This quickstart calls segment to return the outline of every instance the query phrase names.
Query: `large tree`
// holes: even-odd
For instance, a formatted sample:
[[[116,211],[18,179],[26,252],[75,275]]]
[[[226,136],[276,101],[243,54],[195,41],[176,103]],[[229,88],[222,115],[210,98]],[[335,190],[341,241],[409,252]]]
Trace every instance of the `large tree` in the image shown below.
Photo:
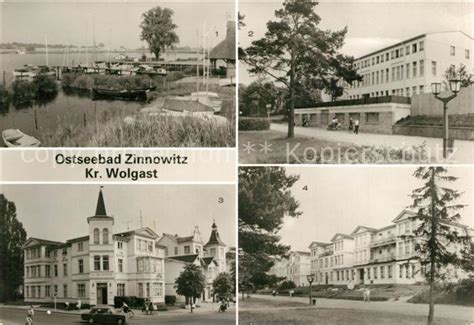
[[[457,190],[446,187],[446,183],[454,182],[458,178],[447,175],[447,169],[440,167],[420,167],[414,172],[414,176],[424,182],[423,186],[415,189],[411,195],[414,203],[410,206],[416,213],[415,219],[419,224],[413,231],[413,235],[401,236],[414,240],[416,253],[422,267],[423,275],[429,284],[429,312],[427,321],[429,325],[433,324],[434,318],[434,289],[436,284],[450,276],[447,268],[472,268],[472,260],[470,240],[466,229],[458,233],[460,228],[458,222],[460,218],[459,212],[465,205],[455,203],[461,194]]]
[[[282,226],[285,217],[297,217],[301,214],[298,210],[299,204],[292,195],[291,188],[300,177],[287,175],[284,168],[274,167],[244,167],[239,170],[239,188],[238,217],[239,227],[238,231],[239,239],[239,287],[242,292],[268,285],[268,277],[266,273],[273,264],[272,256],[282,256],[288,252],[289,247],[280,243],[280,237],[278,233]]]
[[[275,11],[276,20],[267,22],[267,30],[264,37],[251,43],[240,58],[250,65],[249,72],[269,76],[273,78],[287,88],[289,93],[288,126],[288,137],[294,137],[294,121],[295,93],[298,88],[313,89],[329,89],[333,86],[332,79],[341,79],[351,84],[355,80],[361,80],[353,68],[353,58],[338,53],[344,43],[344,39],[347,32],[347,27],[340,31],[322,30],[318,28],[321,19],[314,11],[318,2],[311,0],[285,0],[283,8]]]
[[[178,294],[186,297],[190,304],[190,308],[191,314],[193,311],[193,305],[196,298],[200,297],[204,290],[205,284],[205,276],[201,268],[194,264],[186,264],[183,269],[179,276],[175,281],[175,287]]]
[[[23,284],[23,278],[24,262],[22,245],[25,243],[27,234],[21,222],[18,221],[14,202],[8,201],[4,195],[0,193],[0,281],[0,301],[3,302],[15,299],[18,287]]]
[[[239,88],[239,110],[243,116],[267,116],[267,114],[278,109],[281,105],[282,95],[282,91],[271,82],[266,82],[261,80],[257,80],[246,87]],[[269,108],[266,106],[269,105]]]
[[[179,38],[175,31],[177,25],[174,24],[172,18],[174,13],[172,9],[156,7],[149,10],[142,15],[143,22],[139,25],[142,30],[140,38],[148,43],[150,51],[155,54],[156,60],[158,60],[162,51],[172,47],[179,42]]]
[[[213,289],[213,293],[219,297],[220,298],[231,298],[235,291],[234,285],[235,283],[235,279],[231,274],[224,272],[223,272],[218,274],[218,275],[214,280],[212,284]]]

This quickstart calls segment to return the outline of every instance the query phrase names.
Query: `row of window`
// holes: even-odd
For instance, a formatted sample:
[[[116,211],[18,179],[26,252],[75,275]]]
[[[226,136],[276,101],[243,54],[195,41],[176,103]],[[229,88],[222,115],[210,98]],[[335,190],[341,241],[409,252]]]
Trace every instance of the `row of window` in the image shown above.
[[[456,47],[454,46],[450,46],[450,55],[452,56],[456,56]],[[465,48],[464,55],[465,59],[470,59],[470,50],[466,49]]]
[[[138,296],[141,297],[159,297],[163,296],[163,283],[159,282],[149,283],[151,282],[139,282],[138,285]]]
[[[414,43],[410,45],[402,46],[400,48],[391,50],[373,57],[365,59],[359,62],[355,62],[355,68],[363,68],[375,65],[381,63],[400,58],[411,53],[415,53],[419,51],[424,51],[424,41],[419,41],[421,42]]]
[[[425,93],[425,88],[424,84],[419,86],[415,86],[403,88],[393,89],[392,88],[391,93],[389,90],[381,91],[376,91],[369,93],[369,97],[392,96],[410,97],[413,95],[421,94]],[[350,94],[349,99],[359,99],[364,97],[364,95],[359,94],[357,95],[351,95]]]
[[[323,283],[337,281],[354,281],[356,277],[355,270],[338,270],[340,271],[324,272],[320,272],[315,274],[316,282]],[[364,268],[364,279],[368,280],[387,279],[392,279],[394,275],[393,272],[393,265],[383,265],[377,266]],[[404,278],[409,279],[413,278],[417,273],[417,269],[415,264],[402,264],[398,266],[399,270],[398,275],[400,279]]]
[[[138,258],[137,261],[137,272],[140,273],[151,273],[149,272],[157,273],[161,273],[162,271],[162,261],[157,259],[142,258]]]
[[[39,285],[34,285],[36,286],[25,286],[25,291],[24,293],[26,298],[46,298],[59,295],[58,289],[58,285],[45,285],[44,288],[44,293],[42,290],[43,287]],[[62,297],[64,298],[68,297],[68,285],[64,283],[63,288]],[[84,286],[84,294],[85,292],[85,285],[81,285]],[[78,289],[80,285],[78,283]],[[53,291],[51,291],[51,288],[53,288]],[[78,295],[80,296],[78,297],[84,297],[82,296]]]
[[[51,265],[44,265],[44,274],[42,272],[42,268],[41,265],[26,266],[25,269],[25,277],[28,278],[36,278],[44,276],[45,277],[58,277],[59,275],[58,268],[58,264],[54,264],[56,265],[53,265],[53,273],[51,273]],[[63,276],[67,276],[68,274],[67,263],[63,263]]]
[[[102,231],[102,244],[109,244],[109,230],[106,228],[105,227]],[[96,227],[93,231],[93,243],[96,244],[100,244],[100,230],[97,228]]]

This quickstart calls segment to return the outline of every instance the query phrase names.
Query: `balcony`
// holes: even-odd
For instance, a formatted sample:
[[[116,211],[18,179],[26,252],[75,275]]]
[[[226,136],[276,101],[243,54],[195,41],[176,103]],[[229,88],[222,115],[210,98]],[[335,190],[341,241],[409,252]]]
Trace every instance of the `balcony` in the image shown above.
[[[370,259],[369,262],[372,263],[376,263],[385,262],[394,261],[396,258],[395,253],[390,253],[392,254],[387,254],[375,257]]]
[[[374,240],[368,245],[371,247],[371,248],[381,246],[387,245],[395,243],[397,238],[395,235],[392,234],[388,236],[380,239]]]
[[[334,251],[332,250],[325,252],[319,255],[319,257],[323,257],[331,255],[335,254],[334,253]]]

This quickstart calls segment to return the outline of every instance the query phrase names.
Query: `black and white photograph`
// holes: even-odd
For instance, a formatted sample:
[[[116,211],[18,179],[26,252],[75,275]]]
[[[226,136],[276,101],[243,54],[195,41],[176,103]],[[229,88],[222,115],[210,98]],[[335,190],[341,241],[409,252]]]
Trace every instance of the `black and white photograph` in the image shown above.
[[[3,185],[0,201],[2,275],[0,285],[0,323],[9,325],[36,324],[77,324],[81,323],[114,324],[236,324],[235,287],[236,248],[235,217],[235,186],[229,185],[29,185]]]
[[[473,253],[474,249],[473,189],[474,169],[470,167],[411,166],[385,167],[337,167],[311,168],[270,166],[266,167],[239,167],[238,218],[239,236],[239,324],[471,324],[474,313]]]
[[[235,147],[236,41],[235,1],[200,2],[196,0],[182,1],[96,1],[78,0],[52,1],[7,1],[0,2],[0,129],[4,147]]]
[[[474,3],[470,1],[455,2],[447,1],[336,1],[289,0],[285,1],[239,1],[238,23],[239,33],[239,157],[242,164],[277,164],[281,163],[332,164],[401,164],[472,163],[474,159],[473,126],[474,107],[473,100],[473,35]]]

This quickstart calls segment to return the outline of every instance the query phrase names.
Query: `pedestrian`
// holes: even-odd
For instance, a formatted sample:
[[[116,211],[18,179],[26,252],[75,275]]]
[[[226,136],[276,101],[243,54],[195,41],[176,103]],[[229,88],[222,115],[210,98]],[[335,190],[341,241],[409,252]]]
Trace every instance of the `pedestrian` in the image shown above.
[[[353,131],[353,122],[352,117],[350,117],[349,122],[349,129],[348,129],[350,133]]]
[[[30,304],[30,305],[27,311],[28,317],[29,315],[32,319],[34,315],[34,309],[33,305]]]
[[[272,296],[275,297],[276,295],[276,290],[274,290],[276,289],[272,290]]]
[[[367,303],[371,302],[370,301],[370,289],[368,286],[366,289],[366,295]]]
[[[354,133],[357,134],[358,134],[359,126],[359,120],[357,117],[354,124]]]

